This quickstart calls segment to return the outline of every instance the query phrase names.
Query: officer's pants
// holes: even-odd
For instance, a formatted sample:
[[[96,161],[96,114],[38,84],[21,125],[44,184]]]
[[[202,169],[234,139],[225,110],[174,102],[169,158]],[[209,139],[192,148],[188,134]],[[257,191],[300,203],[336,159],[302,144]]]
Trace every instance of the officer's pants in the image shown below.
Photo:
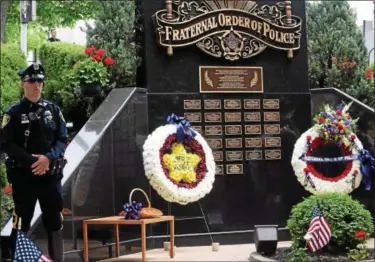
[[[25,176],[25,174],[20,174],[24,179],[14,179],[12,186],[12,190],[14,205],[13,229],[12,233],[13,247],[13,257],[16,243],[16,236],[17,228],[24,232],[28,232],[30,228],[30,224],[33,217],[37,200],[38,200],[42,211],[42,217],[43,223],[48,234],[58,231],[62,228],[62,215],[63,203],[61,191],[61,182],[47,177],[31,175],[32,176]]]

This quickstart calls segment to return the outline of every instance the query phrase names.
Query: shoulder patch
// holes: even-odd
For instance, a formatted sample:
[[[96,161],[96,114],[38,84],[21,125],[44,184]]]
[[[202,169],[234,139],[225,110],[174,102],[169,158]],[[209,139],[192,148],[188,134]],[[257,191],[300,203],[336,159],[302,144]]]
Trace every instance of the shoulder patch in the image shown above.
[[[11,118],[8,114],[4,114],[2,121],[1,128],[3,128],[9,123]]]
[[[65,122],[65,119],[64,118],[61,110],[59,110],[59,116],[62,121]]]

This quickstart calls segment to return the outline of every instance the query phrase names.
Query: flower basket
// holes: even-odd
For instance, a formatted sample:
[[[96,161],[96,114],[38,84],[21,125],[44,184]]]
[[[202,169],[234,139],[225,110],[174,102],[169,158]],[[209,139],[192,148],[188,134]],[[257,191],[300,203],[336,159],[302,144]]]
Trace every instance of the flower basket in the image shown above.
[[[81,94],[86,97],[91,97],[98,96],[101,94],[102,90],[101,84],[98,82],[91,83],[87,83],[81,82],[80,85]]]
[[[146,207],[141,208],[140,212],[139,210],[139,215],[140,219],[144,219],[153,218],[159,217],[163,215],[162,211],[158,209],[152,207],[149,199],[145,191],[139,188],[136,188],[132,190],[129,197],[129,205],[131,205],[131,207],[134,203],[132,200],[133,193],[136,191],[139,191],[143,193],[147,201],[148,206]]]

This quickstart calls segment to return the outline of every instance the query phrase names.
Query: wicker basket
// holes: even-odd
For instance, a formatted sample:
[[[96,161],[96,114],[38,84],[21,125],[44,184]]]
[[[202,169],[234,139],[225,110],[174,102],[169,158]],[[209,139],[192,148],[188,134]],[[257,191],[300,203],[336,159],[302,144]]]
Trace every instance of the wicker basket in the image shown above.
[[[145,191],[139,188],[134,188],[131,192],[129,198],[129,205],[132,205],[132,196],[135,191],[141,191],[144,195],[147,201],[148,205],[148,207],[141,208],[141,210],[139,213],[139,215],[141,219],[154,218],[162,216],[163,214],[161,210],[151,207],[151,204],[149,199]]]

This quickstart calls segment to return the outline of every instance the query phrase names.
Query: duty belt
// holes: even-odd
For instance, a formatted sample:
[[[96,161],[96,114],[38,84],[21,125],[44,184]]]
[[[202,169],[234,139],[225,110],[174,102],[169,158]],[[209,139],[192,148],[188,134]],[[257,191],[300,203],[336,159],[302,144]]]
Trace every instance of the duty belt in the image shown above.
[[[68,161],[64,158],[60,158],[60,159],[50,161],[49,172],[48,170],[47,174],[52,175],[56,175],[61,173],[67,162]],[[26,167],[21,163],[8,158],[6,161],[6,166],[7,164],[8,168],[23,168],[28,169],[28,167]]]

